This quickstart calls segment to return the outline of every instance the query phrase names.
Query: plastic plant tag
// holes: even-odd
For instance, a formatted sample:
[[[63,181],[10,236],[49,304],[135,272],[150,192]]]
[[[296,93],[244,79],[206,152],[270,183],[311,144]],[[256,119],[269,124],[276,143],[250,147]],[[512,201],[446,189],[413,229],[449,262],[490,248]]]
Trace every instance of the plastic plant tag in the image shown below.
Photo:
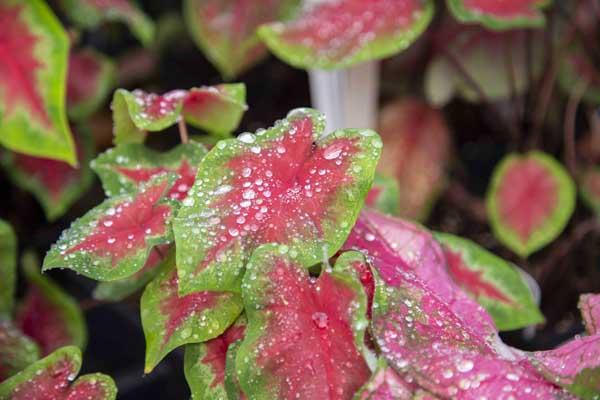
[[[254,252],[248,265],[242,288],[248,324],[246,335],[239,349],[236,359],[236,369],[243,392],[251,399],[267,399],[326,398],[349,399],[369,379],[370,371],[362,355],[364,332],[367,325],[366,312],[366,300],[360,281],[344,270],[350,266],[337,265],[332,272],[324,268],[318,278],[310,277],[308,271],[289,256],[289,249],[284,245],[270,244],[263,246]]]
[[[570,218],[575,206],[575,185],[564,167],[549,155],[536,151],[524,154],[509,154],[496,166],[486,198],[488,214],[494,235],[506,246],[522,257],[526,257],[553,241],[563,230]]]
[[[145,373],[150,372],[160,361],[167,354],[172,350],[185,344],[204,342],[220,335],[235,321],[242,311],[242,300],[238,294],[227,292],[214,292],[202,291],[180,296],[178,288],[180,282],[173,261],[169,269],[163,272],[146,287],[141,299],[141,316],[146,342],[146,352]]]
[[[75,380],[81,366],[81,352],[76,346],[69,346],[59,349],[46,357],[32,364],[19,373],[0,384],[0,398],[14,400],[50,399],[55,400],[115,400],[117,391],[113,380],[109,376],[97,373],[84,375]]]
[[[39,357],[39,349],[36,343],[30,338],[25,335],[14,326],[12,322],[8,320],[0,319],[0,382],[1,382],[20,371],[37,360]]]
[[[11,316],[13,310],[16,285],[17,242],[17,237],[11,225],[0,218],[0,319]]]
[[[0,59],[0,108],[2,112],[0,143],[12,150],[39,157],[48,157],[76,165],[75,149],[67,121],[65,106],[65,95],[68,49],[68,37],[59,22],[43,0],[33,0],[25,2],[21,0],[5,0],[0,6],[0,22],[3,38],[3,50]]]
[[[267,130],[259,130],[256,134],[244,133],[237,138],[219,142],[200,163],[197,179],[184,202],[174,223],[174,230],[177,246],[177,265],[180,276],[185,277],[180,288],[182,294],[200,290],[238,290],[243,267],[253,250],[263,243],[278,242],[287,246],[298,263],[308,267],[335,253],[344,241],[354,222],[370,187],[382,144],[377,134],[370,130],[341,130],[322,137],[323,118],[318,112],[308,109],[298,109],[289,113],[288,117]]]
[[[553,0],[506,0],[502,1],[494,0],[447,0],[448,7],[452,13],[459,21],[469,23],[478,23],[483,25],[487,28],[495,30],[505,30],[521,27],[539,27],[544,25],[545,21],[544,15],[541,9],[550,4]]]
[[[296,14],[292,20],[284,22],[276,22],[260,27],[258,33],[272,52],[287,63],[300,68],[334,69],[347,67],[362,62],[388,57],[407,48],[426,29],[433,15],[434,2],[429,0],[342,0],[333,2],[329,1],[320,1],[305,3],[302,10]]]
[[[435,237],[442,243],[450,275],[454,281],[488,311],[493,318],[496,326],[500,331],[507,330],[512,330],[543,322],[544,318],[536,305],[532,294],[526,282],[518,270],[514,266],[484,249],[473,242],[453,235],[442,233],[436,233]]]
[[[64,231],[57,243],[52,246],[45,259],[43,269],[48,270],[54,268],[69,268],[93,279],[105,281],[121,279],[132,275],[143,267],[152,248],[156,245],[172,242],[170,222],[176,210],[177,203],[165,197],[174,182],[174,177],[162,174],[154,178],[134,194],[125,194],[108,199],[74,222],[68,230]]]

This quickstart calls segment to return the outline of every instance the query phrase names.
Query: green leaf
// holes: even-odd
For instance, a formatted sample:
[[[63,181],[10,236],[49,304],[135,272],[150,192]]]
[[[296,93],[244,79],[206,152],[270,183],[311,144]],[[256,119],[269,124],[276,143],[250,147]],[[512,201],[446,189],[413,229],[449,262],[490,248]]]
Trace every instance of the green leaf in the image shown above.
[[[289,113],[287,117],[268,130],[259,130],[256,134],[244,133],[237,138],[220,141],[200,163],[198,176],[174,223],[174,230],[177,246],[177,265],[180,276],[186,279],[179,285],[182,294],[200,290],[221,290],[238,291],[244,265],[250,255],[261,243],[277,242],[288,245],[297,262],[308,267],[335,253],[343,243],[351,229],[373,180],[375,166],[380,155],[382,144],[378,135],[373,131],[352,129],[340,130],[326,136],[322,135],[324,121],[322,114],[310,109],[298,109]]]
[[[304,6],[292,21],[271,23],[259,27],[258,34],[273,53],[284,61],[298,68],[313,69],[331,69],[344,68],[363,62],[388,57],[405,49],[415,41],[425,30],[433,16],[434,2],[430,0],[398,1],[384,0],[366,1],[343,0],[334,2],[312,2]]]
[[[400,211],[399,202],[400,193],[398,185],[394,179],[380,173],[376,173],[371,190],[369,192],[365,200],[365,205],[376,209],[386,214],[393,215],[398,215]]]
[[[40,348],[43,355],[48,354],[60,347],[68,345],[74,345],[82,349],[86,346],[87,338],[87,331],[83,314],[76,300],[66,293],[51,280],[40,274],[39,261],[36,255],[30,252],[23,254],[22,263],[28,286],[25,296],[17,309],[15,321],[21,331],[36,341]]]
[[[522,275],[514,266],[471,241],[452,235],[444,233],[436,233],[434,237],[442,243],[449,273],[456,283],[488,311],[494,320],[495,325],[500,331],[517,329],[544,322],[543,316],[535,303],[532,293]]]
[[[523,0],[501,1],[477,0],[446,0],[448,7],[456,19],[465,23],[477,23],[493,30],[507,30],[517,28],[540,27],[545,24],[545,19],[541,9],[549,5],[552,0]]]
[[[155,176],[166,172],[177,174],[177,179],[169,192],[168,197],[177,200],[183,200],[194,182],[198,165],[207,152],[206,148],[201,144],[192,140],[188,143],[179,145],[167,152],[162,153],[146,147],[141,144],[125,144],[110,149],[93,160],[91,164],[92,169],[96,172],[102,182],[105,193],[109,197],[122,194],[133,193]]]
[[[332,398],[348,399],[369,379],[370,371],[363,357],[364,331],[368,324],[366,316],[366,298],[361,283],[354,274],[347,273],[345,269],[354,270],[351,266],[338,266],[331,272],[324,268],[318,279],[312,278],[307,270],[290,256],[286,245],[268,244],[256,250],[248,264],[242,287],[245,309],[248,320],[247,332],[236,357],[236,369],[243,392],[251,399]]]
[[[144,46],[150,46],[154,40],[155,28],[151,19],[129,0],[60,0],[59,3],[63,11],[78,27],[90,29],[95,28],[106,22],[117,21],[126,23],[137,38]]]
[[[241,340],[230,345],[227,351],[226,357],[225,374],[225,389],[229,400],[245,400],[246,398],[241,388],[236,368],[236,360],[239,349],[241,345]]]
[[[2,21],[3,51],[0,57],[0,63],[3,67],[0,76],[0,143],[12,150],[38,157],[45,157],[64,161],[76,166],[75,149],[67,121],[65,106],[65,94],[68,50],[69,44],[66,33],[47,5],[41,0],[4,0],[0,6],[0,21]]]
[[[156,245],[172,242],[172,236],[170,223],[177,207],[176,201],[165,198],[174,181],[174,176],[162,174],[152,179],[135,194],[125,194],[110,198],[94,208],[78,220],[74,221],[69,229],[63,232],[57,243],[52,246],[44,261],[43,271],[55,268],[68,268],[93,279],[107,281],[125,278],[132,275],[143,267],[152,248]]]
[[[549,155],[538,151],[534,151],[524,154],[509,154],[496,166],[486,198],[487,208],[492,230],[497,239],[521,257],[526,257],[553,241],[562,231],[568,222],[574,210],[576,197],[575,186],[570,176],[561,164]]]
[[[8,317],[12,314],[14,303],[16,276],[17,246],[17,238],[13,229],[6,221],[0,219],[0,319],[3,317]]]
[[[149,372],[172,350],[185,344],[203,342],[216,337],[223,333],[236,319],[242,311],[242,301],[239,295],[227,292],[196,292],[182,296],[178,294],[179,281],[173,259],[170,268],[162,273],[146,287],[141,299],[141,318],[146,340],[146,352],[145,373]]]
[[[18,330],[11,321],[0,319],[0,382],[1,382],[20,371],[35,361],[39,358],[39,349],[35,342]]]
[[[67,346],[32,364],[19,373],[0,384],[0,399],[58,399],[81,400],[115,400],[117,391],[113,380],[109,376],[101,374],[90,374],[82,376],[74,380],[81,367],[81,352],[77,347]]]
[[[69,64],[67,84],[67,110],[70,118],[77,121],[85,119],[93,113],[102,105],[109,94],[116,80],[116,65],[111,59],[91,48],[83,48],[85,49],[72,50],[69,57]]]
[[[78,126],[76,130],[75,142],[79,167],[75,168],[65,162],[51,159],[34,157],[23,154],[6,152],[0,159],[0,163],[4,166],[14,184],[32,193],[40,203],[45,212],[46,217],[49,221],[53,221],[65,214],[72,205],[89,189],[93,178],[89,165],[94,149],[94,145],[89,132],[85,126]]]
[[[247,322],[244,316],[240,316],[237,321],[219,336],[206,342],[186,346],[185,351],[184,369],[186,378],[192,394],[192,399],[201,400],[210,400],[231,399],[227,391],[227,374],[230,380],[234,379],[235,369],[235,359],[231,350],[234,345],[239,345],[239,341],[243,338]],[[239,395],[239,389],[234,381],[228,383],[233,386],[232,395]]]

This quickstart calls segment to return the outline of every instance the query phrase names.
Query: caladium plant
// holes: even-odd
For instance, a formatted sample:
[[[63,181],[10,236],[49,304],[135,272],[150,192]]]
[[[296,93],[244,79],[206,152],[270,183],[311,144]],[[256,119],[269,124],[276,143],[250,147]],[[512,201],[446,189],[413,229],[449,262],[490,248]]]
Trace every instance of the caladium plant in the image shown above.
[[[448,7],[456,18],[462,22],[473,23],[479,23],[490,29],[498,30],[502,30],[520,27],[538,27],[544,24],[545,19],[541,9],[550,4],[551,0],[510,0],[506,1],[486,0],[447,0]]]

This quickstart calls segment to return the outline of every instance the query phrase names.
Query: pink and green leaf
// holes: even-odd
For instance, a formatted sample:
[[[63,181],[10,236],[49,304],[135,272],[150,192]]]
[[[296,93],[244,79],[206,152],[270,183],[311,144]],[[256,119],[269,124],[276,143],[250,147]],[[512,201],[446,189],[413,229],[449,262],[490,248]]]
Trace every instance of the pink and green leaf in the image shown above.
[[[16,285],[17,242],[17,237],[11,225],[0,218],[0,320],[4,317],[8,318],[12,315]]]
[[[344,68],[361,62],[388,57],[405,49],[416,40],[427,27],[433,15],[434,2],[429,0],[342,0],[333,2],[312,2],[305,4],[292,20],[284,22],[275,22],[261,26],[258,31],[259,35],[273,53],[286,62],[296,67],[309,69],[314,68],[327,69]]]
[[[600,168],[591,167],[587,169],[582,175],[579,182],[579,191],[582,199],[587,206],[593,211],[598,214],[600,214]]]
[[[568,222],[574,210],[576,193],[574,184],[568,173],[561,164],[550,156],[537,150],[526,154],[509,154],[497,166],[493,175],[486,199],[489,218],[493,233],[503,244],[522,257],[526,257],[553,241],[562,231]]]
[[[235,359],[230,361],[230,350],[234,344],[243,339],[246,328],[246,319],[242,315],[235,323],[219,336],[206,342],[186,346],[184,366],[186,378],[192,394],[192,399],[201,400],[220,400],[229,398],[226,387],[226,369],[232,365],[235,366]],[[231,393],[239,395],[239,388],[236,393]],[[228,371],[232,374],[236,371]],[[234,382],[230,383],[235,386]]]
[[[69,57],[68,75],[67,82],[67,110],[70,118],[74,120],[81,120],[86,118],[98,109],[106,99],[115,82],[116,66],[109,58],[89,48],[77,50],[72,50]]]
[[[95,288],[93,292],[93,297],[98,300],[116,302],[122,300],[143,288],[163,271],[169,268],[175,257],[174,249],[168,244],[155,246],[148,257],[142,269],[127,278],[106,282],[100,282]]]
[[[395,179],[400,191],[397,200],[400,216],[410,219],[423,220],[427,218],[437,196],[444,188],[446,181],[446,169],[449,162],[451,149],[451,135],[442,113],[423,102],[412,98],[405,98],[388,104],[382,111],[379,120],[379,129],[384,145],[378,171]]]
[[[183,294],[198,290],[227,290],[238,291],[243,268],[253,250],[263,243],[277,242],[288,246],[298,263],[308,267],[335,253],[346,238],[356,218],[373,180],[375,165],[379,157],[382,144],[377,134],[370,130],[340,130],[322,137],[323,116],[311,109],[299,109],[291,112],[286,119],[267,130],[259,130],[256,135],[245,132],[236,139],[223,140],[216,145],[201,162],[197,178],[174,223],[174,230],[177,246],[177,264],[180,275],[186,277],[180,288]]]
[[[207,152],[206,148],[201,144],[192,140],[188,143],[179,145],[167,152],[162,153],[149,148],[141,144],[130,144],[120,145],[110,149],[92,161],[91,166],[101,180],[106,195],[110,197],[117,195],[136,192],[143,185],[159,174],[168,173],[176,174],[177,178],[167,196],[175,200],[183,200],[194,183],[198,165]]]
[[[236,368],[236,361],[238,352],[241,345],[241,341],[237,341],[229,346],[226,357],[225,374],[225,388],[229,400],[246,400],[247,398],[243,392],[240,384],[238,374]]]
[[[76,129],[77,133],[75,139],[78,167],[74,167],[65,162],[46,158],[35,157],[20,153],[5,152],[0,161],[7,171],[12,181],[18,186],[32,193],[41,204],[49,221],[53,221],[62,216],[89,188],[93,179],[89,164],[93,151],[93,144],[92,139],[85,127],[81,126]]]
[[[542,9],[550,4],[552,0],[447,0],[448,7],[456,19],[464,23],[475,23],[480,24],[489,29],[496,30],[505,30],[517,28],[522,28],[541,27],[546,23]]]
[[[87,339],[87,332],[83,314],[76,301],[48,278],[41,275],[37,258],[33,253],[26,253],[23,257],[22,262],[28,286],[25,296],[17,308],[15,323],[22,332],[34,340],[40,347],[42,355],[47,355],[58,348],[69,345],[74,345],[84,349]]]
[[[264,58],[267,54],[267,49],[256,34],[256,30],[260,25],[283,19],[296,9],[299,4],[299,0],[262,0],[258,1],[240,0],[185,0],[184,5],[184,13],[188,29],[191,35],[198,46],[226,79],[230,79],[240,74]]]
[[[408,382],[396,373],[392,368],[388,366],[384,359],[380,358],[378,361],[378,366],[369,380],[356,394],[354,398],[357,400],[413,400],[413,394],[416,390],[415,385]]]
[[[367,325],[366,312],[366,299],[361,284],[353,275],[334,270],[330,273],[324,269],[318,278],[311,278],[306,268],[290,256],[289,248],[285,245],[268,244],[255,251],[248,265],[242,288],[248,323],[247,331],[236,358],[236,368],[243,392],[251,399],[293,399],[300,398],[329,399],[351,399],[354,394],[369,378],[370,371],[362,355],[365,329]]]
[[[580,296],[578,307],[579,307],[587,332],[591,335],[596,334],[600,334],[600,294],[585,294]]]
[[[170,268],[162,273],[146,287],[141,299],[141,316],[146,342],[146,352],[145,373],[149,372],[171,351],[180,346],[191,343],[199,343],[218,337],[235,321],[243,309],[241,296],[230,292],[217,292],[201,291],[179,296],[179,280],[173,259]]]
[[[171,220],[177,208],[178,203],[166,197],[174,181],[174,176],[162,174],[154,178],[141,188],[137,193],[120,195],[108,199],[74,222],[68,230],[64,231],[57,243],[52,246],[44,261],[44,270],[55,268],[68,268],[93,279],[105,281],[117,280],[131,276],[144,266],[153,247],[158,245],[172,242]]]
[[[365,206],[373,208],[390,215],[398,215],[400,212],[400,203],[399,205],[400,193],[397,182],[393,178],[376,172],[372,186],[365,200]]]
[[[246,88],[244,84],[239,83],[237,84],[224,84],[213,86],[207,86],[190,89],[185,98],[183,105],[182,114],[186,122],[193,126],[201,129],[219,137],[223,137],[227,136],[238,127],[244,114],[247,109],[246,100]]]
[[[154,22],[138,7],[131,0],[60,0],[59,3],[63,11],[78,27],[89,29],[93,29],[106,22],[118,21],[126,23],[133,34],[143,45],[150,46],[154,40],[155,32]]]
[[[25,335],[14,326],[12,322],[8,320],[0,319],[0,382],[1,382],[17,373],[36,361],[39,357],[39,349],[36,343],[30,338]]]
[[[72,165],[77,163],[74,145],[67,121],[65,106],[65,93],[69,42],[65,31],[44,1],[40,0],[23,1],[19,0],[5,0],[0,6],[0,22],[3,34],[0,43],[0,128],[2,132],[0,143],[12,150],[38,157],[46,157],[64,161]]]
[[[499,330],[513,330],[544,322],[543,316],[536,305],[532,294],[526,282],[521,274],[513,265],[491,253],[469,240],[445,233],[438,233],[434,236],[443,246],[449,273],[453,280],[467,293],[486,309],[490,314]]]
[[[76,346],[68,346],[59,349],[46,357],[32,364],[19,373],[0,384],[0,398],[15,400],[47,399],[58,400],[115,400],[117,391],[113,379],[106,375],[97,373],[82,376],[75,380],[81,366],[81,352]]]

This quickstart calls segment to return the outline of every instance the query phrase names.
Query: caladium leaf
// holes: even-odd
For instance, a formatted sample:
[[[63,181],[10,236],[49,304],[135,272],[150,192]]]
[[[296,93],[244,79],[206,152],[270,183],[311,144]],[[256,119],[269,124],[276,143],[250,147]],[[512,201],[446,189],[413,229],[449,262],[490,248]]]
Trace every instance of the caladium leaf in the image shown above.
[[[400,189],[399,204],[400,216],[411,219],[422,220],[426,218],[437,194],[443,189],[446,179],[446,168],[450,158],[451,142],[450,132],[441,112],[416,99],[404,99],[388,104],[381,113],[379,124],[379,129],[384,145],[381,159],[377,169],[382,173],[395,178]]]
[[[169,172],[177,175],[177,179],[170,190],[167,196],[175,200],[183,200],[194,183],[198,165],[207,152],[206,148],[198,142],[191,141],[188,143],[179,145],[167,152],[161,153],[139,144],[128,144],[115,147],[98,156],[91,164],[92,168],[101,179],[105,193],[108,197],[128,193],[135,193],[143,185],[157,175]]]
[[[12,313],[14,302],[16,278],[17,241],[15,233],[10,224],[0,218],[0,320],[3,317],[9,317]]]
[[[276,22],[260,27],[258,33],[273,53],[291,65],[302,68],[319,68],[323,69],[342,68],[365,61],[388,57],[407,48],[426,29],[433,15],[434,2],[429,0],[342,0],[333,2],[328,1],[305,3],[304,8],[289,22]]]
[[[509,154],[499,163],[494,172],[486,201],[491,226],[494,234],[503,244],[522,257],[526,257],[554,240],[564,229],[574,210],[576,193],[574,183],[562,165],[550,156],[541,152],[535,151],[525,154]]]
[[[88,189],[92,182],[92,175],[89,165],[93,150],[93,144],[92,139],[85,127],[79,126],[75,137],[77,157],[80,166],[76,168],[63,161],[30,156],[20,153],[13,153],[7,152],[2,155],[0,161],[8,172],[11,179],[16,185],[32,193],[38,200],[44,209],[46,217],[49,221],[53,221],[62,216]]]
[[[547,379],[560,385],[582,399],[596,399],[600,393],[600,334],[576,338],[553,350],[536,352],[530,355],[532,363]]]
[[[225,369],[225,387],[228,399],[231,400],[246,400],[247,398],[242,390],[236,368],[236,360],[239,349],[241,345],[241,340],[230,345],[227,351]]]
[[[156,245],[172,242],[170,223],[177,206],[175,201],[165,198],[175,180],[173,176],[163,174],[154,178],[134,194],[125,194],[108,199],[74,222],[69,229],[63,232],[57,243],[52,246],[44,261],[44,270],[55,268],[68,268],[94,279],[107,281],[125,278],[140,270],[144,265],[152,248]]]
[[[117,302],[123,299],[143,288],[160,273],[171,265],[175,256],[174,249],[170,251],[171,245],[160,245],[154,247],[150,253],[143,267],[138,271],[132,275],[126,278],[114,281],[106,282],[100,282],[93,291],[93,297],[98,300]]]
[[[186,346],[184,364],[186,379],[191,390],[193,399],[202,400],[200,399],[213,400],[228,399],[225,383],[226,365],[229,361],[227,358],[230,346],[242,339],[244,336],[246,328],[246,319],[242,316],[231,326],[227,330],[217,337],[206,342]],[[235,359],[232,364],[235,365]],[[239,389],[237,393],[239,396]]]
[[[244,0],[185,0],[184,5],[184,12],[188,29],[198,46],[226,79],[235,77],[259,61],[267,55],[267,51],[255,32],[260,25],[286,18],[299,4],[300,0],[263,0],[249,3]]]
[[[544,15],[541,9],[551,3],[551,0],[510,0],[506,1],[488,0],[447,0],[448,7],[456,19],[462,22],[471,23],[479,23],[490,29],[497,30],[513,29],[519,27],[539,27],[544,25],[545,21]]]
[[[337,251],[352,227],[373,179],[375,165],[379,157],[382,144],[377,134],[370,130],[341,130],[320,138],[324,120],[321,114],[311,109],[299,109],[291,112],[286,119],[279,122],[271,129],[258,131],[256,135],[246,132],[237,138],[219,142],[201,162],[197,179],[173,224],[177,247],[177,265],[180,276],[186,276],[180,288],[183,294],[196,290],[238,290],[243,267],[251,252],[261,244],[275,242],[288,245],[297,262],[308,267]]]
[[[388,284],[394,286],[400,282],[399,278],[402,272],[415,274],[434,293],[447,303],[454,312],[462,318],[469,321],[470,326],[482,336],[494,336],[496,331],[493,321],[487,312],[478,304],[464,293],[449,275],[441,246],[426,229],[415,224],[388,216],[369,210],[363,210],[343,249],[354,249],[364,252],[376,263],[379,275]]]
[[[78,26],[84,28],[94,28],[105,22],[112,21],[118,21],[126,23],[132,32],[143,45],[147,46],[151,45],[155,34],[155,28],[153,23],[131,0],[60,0],[59,3],[62,9],[73,22]]]
[[[399,200],[400,194],[398,185],[394,178],[384,175],[380,173],[376,173],[372,186],[365,200],[365,205],[376,209],[384,213],[392,215],[398,215],[400,211]]]
[[[350,399],[370,376],[370,371],[361,353],[363,348],[364,330],[367,325],[366,312],[366,300],[361,284],[353,275],[334,270],[330,272],[324,270],[317,279],[311,278],[307,270],[290,256],[288,247],[284,245],[270,244],[257,249],[249,262],[242,287],[248,322],[247,332],[236,357],[236,368],[243,392],[251,399],[270,399],[323,398]]]
[[[442,243],[449,273],[456,283],[488,311],[493,318],[498,330],[512,330],[543,322],[544,318],[535,303],[532,293],[522,275],[514,266],[484,249],[471,241],[453,235],[442,233],[438,233],[434,236]]]
[[[585,294],[580,297],[578,306],[581,312],[582,316],[587,332],[591,335],[596,334],[600,334],[600,295],[596,294]]]
[[[242,301],[240,295],[229,292],[214,292],[202,291],[180,296],[178,287],[180,283],[173,259],[170,268],[161,274],[146,287],[141,299],[141,316],[146,342],[146,354],[145,373],[150,372],[164,356],[174,349],[185,344],[203,342],[216,337],[223,333],[236,319],[242,311]]]
[[[388,366],[384,359],[380,357],[377,368],[367,383],[357,392],[354,398],[357,400],[413,400],[413,394],[416,390],[414,385],[407,382],[395,372],[392,368]]]
[[[0,319],[0,382],[15,374],[34,362],[39,358],[39,349],[35,342],[21,332],[8,320]]]
[[[69,45],[67,35],[56,18],[43,0],[35,0],[24,2],[20,0],[5,0],[0,6],[0,21],[2,28],[2,50],[0,54],[0,128],[2,132],[0,143],[12,150],[39,157],[46,157],[64,161],[72,165],[77,163],[74,145],[68,125],[64,103],[68,50]]]
[[[89,48],[71,51],[69,58],[67,86],[67,109],[70,118],[74,120],[81,120],[86,118],[100,107],[107,97],[115,81],[116,66],[109,58]]]
[[[36,341],[43,355],[47,355],[58,348],[68,345],[74,345],[84,349],[87,338],[87,333],[83,314],[76,301],[50,280],[40,274],[37,257],[31,253],[27,253],[23,256],[22,263],[29,287],[24,298],[17,308],[15,322],[21,331]]]
[[[593,211],[598,214],[600,214],[600,168],[593,167],[586,170],[582,175],[579,182],[579,188],[581,196],[585,204]]]
[[[109,376],[96,373],[82,376],[72,382],[81,368],[81,352],[76,346],[68,346],[57,350],[45,358],[36,362],[17,374],[0,384],[0,398],[5,399],[18,400],[41,399],[64,400],[115,400],[117,390],[113,380]]]

